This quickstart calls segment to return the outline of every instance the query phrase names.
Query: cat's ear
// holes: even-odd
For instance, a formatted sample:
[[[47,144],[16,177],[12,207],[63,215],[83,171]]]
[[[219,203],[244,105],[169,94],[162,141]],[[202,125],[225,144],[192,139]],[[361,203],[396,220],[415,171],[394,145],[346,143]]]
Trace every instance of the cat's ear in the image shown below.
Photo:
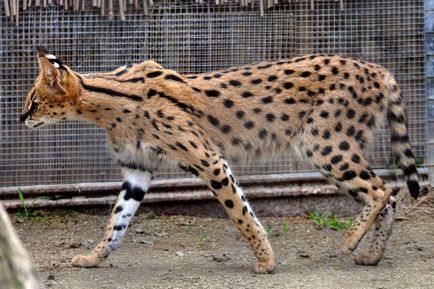
[[[60,86],[62,79],[62,75],[60,71],[63,67],[62,62],[53,55],[48,53],[48,51],[44,48],[40,47],[38,50],[38,58],[40,69],[40,73],[45,81],[53,88],[56,84]]]

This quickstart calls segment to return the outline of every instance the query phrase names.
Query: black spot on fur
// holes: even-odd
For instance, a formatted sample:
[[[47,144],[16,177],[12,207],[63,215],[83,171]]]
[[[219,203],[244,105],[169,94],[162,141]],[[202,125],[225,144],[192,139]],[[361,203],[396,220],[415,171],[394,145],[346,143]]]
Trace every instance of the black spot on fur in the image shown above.
[[[321,117],[324,118],[328,118],[329,114],[327,111],[321,111],[320,114]]]
[[[268,68],[272,66],[272,64],[264,64],[266,65],[257,66],[257,69],[264,69]]]
[[[342,141],[341,143],[340,141],[339,148],[339,149],[344,151],[349,150],[350,146],[348,142],[346,141]]]
[[[258,134],[258,135],[260,139],[264,139],[267,135],[268,133],[266,129],[261,129]]]
[[[340,160],[341,162],[343,158],[342,155],[338,154],[339,155],[336,155],[331,158],[331,162],[332,164],[336,164],[340,162]]]
[[[227,186],[229,184],[229,180],[228,177],[226,177],[222,179],[221,182],[223,186]]]
[[[237,87],[241,86],[241,82],[237,80],[229,80],[229,85],[236,87]]]
[[[214,116],[208,115],[208,120],[212,125],[217,126],[219,125],[220,121],[216,118]]]
[[[210,97],[218,97],[220,96],[220,92],[217,90],[212,89],[210,90],[206,90],[204,91],[207,96]]]
[[[221,189],[222,187],[222,186],[221,182],[213,180],[211,180],[211,186],[212,188],[218,190],[216,189]]]
[[[251,83],[255,85],[256,85],[262,82],[262,79],[258,78],[256,79],[251,80]]]
[[[252,129],[254,126],[255,125],[254,122],[250,121],[248,121],[244,124],[245,128],[250,129]]]
[[[230,108],[234,106],[234,102],[230,99],[225,99],[223,102],[224,106],[228,108]]]
[[[369,173],[364,170],[362,170],[361,172],[360,170],[359,176],[361,179],[366,180],[370,179],[370,177]]]
[[[132,187],[130,183],[126,181],[122,184],[122,190],[125,190],[126,192],[124,196],[124,199],[127,200],[131,199],[131,198],[139,202],[141,202],[146,192],[142,189],[138,187]]]
[[[258,114],[262,112],[262,109],[258,107],[252,109],[255,114]]]
[[[159,76],[163,74],[163,72],[161,71],[154,71],[149,73],[148,72],[147,77],[152,78],[158,77]]]
[[[342,179],[345,180],[350,180],[356,177],[356,173],[354,171],[350,170],[348,171],[347,171],[342,175]]]
[[[239,109],[236,113],[236,117],[239,119],[241,119],[245,116],[245,112],[240,110]]]
[[[420,189],[418,182],[413,180],[408,180],[407,183],[408,188],[412,197],[416,199],[417,199],[419,195]]]
[[[169,74],[165,76],[165,79],[170,80],[176,81],[184,83],[185,81],[181,78],[176,75],[170,74]]]
[[[340,171],[344,171],[348,169],[349,168],[349,164],[348,163],[344,163],[339,169]]]
[[[410,149],[406,149],[404,152],[404,155],[409,158],[414,158],[414,156],[411,150]]]
[[[267,104],[272,103],[273,101],[273,97],[271,96],[268,96],[261,98],[262,103]]]
[[[181,143],[177,141],[175,144],[175,145],[185,151],[188,151],[187,147]]]
[[[331,136],[329,131],[328,130],[324,130],[323,135],[322,133],[322,138],[325,139],[329,139],[330,137]]]
[[[266,117],[267,121],[272,122],[275,120],[275,115],[271,113],[267,113],[269,114],[266,114]]]
[[[232,200],[228,199],[224,201],[225,206],[229,208],[233,208],[234,206],[234,204]]]
[[[354,126],[350,126],[347,130],[346,135],[350,137],[354,135],[355,133],[355,128]]]
[[[270,77],[269,75],[267,79],[269,82],[273,82],[277,80],[278,78],[278,77],[274,75],[270,75]]]
[[[359,155],[357,154],[353,154],[351,158],[351,160],[355,163],[360,163],[361,159]]]
[[[323,169],[327,171],[331,171],[332,167],[330,164],[324,164],[322,167]]]
[[[122,211],[123,209],[124,208],[120,205],[116,207],[115,206],[114,213],[115,214],[116,214]]]
[[[322,152],[321,150],[321,155],[323,156],[327,156],[329,154],[333,151],[332,146],[328,145],[330,146],[327,146],[323,147]]]
[[[241,95],[243,98],[249,98],[253,96],[254,96],[254,94],[248,91],[243,92]]]
[[[353,119],[356,113],[355,112],[353,109],[348,109],[347,112],[347,116],[349,119]]]
[[[240,139],[237,137],[233,137],[231,140],[232,145],[237,146],[241,144],[241,139]]]
[[[286,98],[284,101],[285,104],[292,104],[296,103],[296,100],[293,98]]]
[[[290,89],[294,87],[294,84],[291,82],[284,82],[283,86],[285,90],[286,89]]]
[[[227,134],[232,130],[231,126],[227,125],[223,125],[221,128],[221,131],[226,134]]]
[[[341,123],[337,123],[334,128],[334,129],[336,132],[340,132],[342,129],[342,124]]]

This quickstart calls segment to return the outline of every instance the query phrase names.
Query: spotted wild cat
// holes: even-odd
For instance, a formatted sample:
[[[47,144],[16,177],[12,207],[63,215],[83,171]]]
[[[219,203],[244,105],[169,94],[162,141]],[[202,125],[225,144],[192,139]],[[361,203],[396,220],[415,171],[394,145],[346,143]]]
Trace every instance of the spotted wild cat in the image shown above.
[[[124,177],[122,188],[101,241],[89,255],[80,255],[73,258],[72,265],[82,267],[95,266],[119,246],[130,221],[149,187],[152,175],[163,163],[173,163],[201,178],[208,185],[235,225],[250,245],[257,259],[255,271],[259,273],[273,272],[275,265],[275,257],[265,232],[237,183],[230,167],[230,162],[279,154],[294,148],[313,162],[320,171],[340,188],[345,190],[364,205],[362,211],[344,237],[340,250],[345,254],[351,253],[374,223],[376,232],[369,248],[354,257],[357,264],[376,265],[383,255],[393,224],[396,203],[390,187],[374,174],[364,156],[364,145],[371,141],[375,129],[387,118],[390,127],[392,148],[406,177],[410,194],[416,198],[419,192],[417,172],[409,141],[403,99],[394,77],[383,67],[360,60],[338,56],[312,55],[287,60],[269,61],[203,74],[183,75],[151,61],[125,66],[108,73],[78,74],[43,49],[39,49],[40,74],[28,95],[21,119],[28,127],[36,127],[70,119],[89,121],[105,128],[115,158],[121,167]]]

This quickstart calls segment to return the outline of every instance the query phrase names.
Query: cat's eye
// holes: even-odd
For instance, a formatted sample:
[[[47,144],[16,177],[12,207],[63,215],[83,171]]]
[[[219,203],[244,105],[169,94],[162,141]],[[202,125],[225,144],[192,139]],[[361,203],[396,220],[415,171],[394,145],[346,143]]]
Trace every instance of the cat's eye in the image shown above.
[[[39,105],[39,103],[35,101],[32,101],[29,107],[29,112],[27,113],[31,114],[34,113],[37,109]]]

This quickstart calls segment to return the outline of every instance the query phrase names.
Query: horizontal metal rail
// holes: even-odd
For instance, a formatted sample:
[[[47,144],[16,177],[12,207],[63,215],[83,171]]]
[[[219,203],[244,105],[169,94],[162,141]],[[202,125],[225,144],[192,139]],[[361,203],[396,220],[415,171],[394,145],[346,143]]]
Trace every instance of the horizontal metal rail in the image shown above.
[[[112,182],[110,183],[89,183],[65,185],[54,185],[28,186],[20,188],[24,193],[27,208],[38,208],[106,205],[113,204],[121,187],[121,182]],[[328,196],[340,193],[337,187],[327,183],[326,179],[319,173],[312,172],[310,173],[297,173],[273,175],[243,176],[239,178],[239,182],[246,192],[247,198],[252,199],[299,197]],[[201,180],[189,178],[184,179],[158,180],[154,181],[149,191],[142,203],[182,202],[186,201],[215,200],[214,196]],[[0,200],[7,209],[17,209],[22,208],[22,203],[18,198],[18,187],[5,187],[0,189]],[[403,178],[399,171],[379,169],[374,172],[388,182],[394,189],[404,186],[403,182],[398,180]],[[419,168],[420,175],[425,178],[428,171],[426,168]],[[421,185],[429,185],[424,180]]]

